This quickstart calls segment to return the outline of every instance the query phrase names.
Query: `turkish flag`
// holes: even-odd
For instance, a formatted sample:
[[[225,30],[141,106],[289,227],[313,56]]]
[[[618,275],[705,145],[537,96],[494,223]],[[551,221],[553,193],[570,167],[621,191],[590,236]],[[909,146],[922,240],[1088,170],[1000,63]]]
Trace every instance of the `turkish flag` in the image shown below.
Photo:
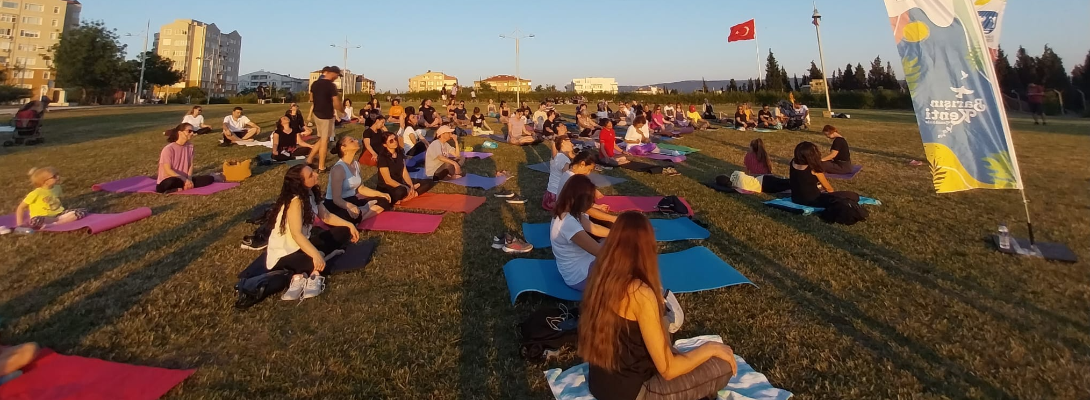
[[[728,42],[751,40],[755,40],[755,20],[752,19],[748,21],[732,27]]]

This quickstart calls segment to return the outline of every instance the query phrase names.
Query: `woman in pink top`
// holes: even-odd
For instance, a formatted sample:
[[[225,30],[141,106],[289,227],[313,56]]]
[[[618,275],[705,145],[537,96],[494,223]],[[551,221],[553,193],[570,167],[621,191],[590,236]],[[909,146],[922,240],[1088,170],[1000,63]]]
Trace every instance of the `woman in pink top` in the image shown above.
[[[772,173],[772,164],[769,158],[762,139],[756,138],[750,142],[750,151],[746,153],[743,160],[745,168],[747,174],[752,175],[767,175]]]
[[[663,114],[661,106],[655,105],[650,118],[650,126],[652,130],[661,134],[665,134],[669,135],[673,130],[673,124],[667,123],[665,120],[665,115]]]
[[[189,142],[193,134],[192,125],[184,123],[173,129],[167,130],[165,134],[169,143],[161,151],[158,168],[158,175],[156,189],[157,193],[165,193],[207,186],[215,182],[224,180],[222,176],[218,174],[210,175],[192,176],[192,166],[194,155],[193,144]]]

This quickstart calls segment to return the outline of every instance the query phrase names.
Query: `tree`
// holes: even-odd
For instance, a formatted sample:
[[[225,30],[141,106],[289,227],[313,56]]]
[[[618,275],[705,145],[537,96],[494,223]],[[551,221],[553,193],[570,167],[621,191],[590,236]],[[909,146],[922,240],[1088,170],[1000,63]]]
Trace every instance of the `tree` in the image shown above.
[[[784,85],[784,78],[781,74],[782,69],[775,57],[770,48],[766,63],[765,90],[778,92],[782,92],[785,90]]]
[[[733,92],[734,92],[738,91],[738,87],[737,83],[734,79],[730,79],[728,87],[728,91]]]
[[[1028,85],[1032,83],[1040,83],[1037,71],[1036,61],[1034,57],[1028,55],[1023,47],[1020,46],[1016,54],[1016,59],[1014,68],[1014,72],[1022,86],[1017,88],[1019,93],[1025,93]]]
[[[883,65],[879,55],[871,64],[870,70],[866,80],[867,82],[867,86],[873,89],[884,88],[887,80],[885,67]]]
[[[900,90],[901,88],[900,82],[898,80],[894,69],[891,63],[887,61],[886,72],[886,78],[887,80],[885,88],[893,90]]]
[[[144,77],[144,81],[147,85],[162,86],[169,86],[181,82],[184,77],[182,72],[173,69],[173,63],[170,59],[164,58],[149,50],[144,56],[146,57]],[[141,61],[137,59],[128,61],[128,63],[137,69],[138,74]]]
[[[68,30],[61,36],[61,40],[51,50],[57,75],[56,86],[82,89],[82,97],[85,101],[89,91],[95,97],[109,96],[120,87],[124,87],[123,79],[128,75],[124,73],[123,62],[123,54],[125,47],[119,43],[116,31],[107,29],[102,21],[83,22],[79,27]]]
[[[1090,94],[1090,53],[1089,51],[1083,63],[1073,68],[1072,75],[1072,82],[1074,87],[1081,90],[1085,93]]]
[[[494,92],[494,89],[489,83],[485,82],[480,82],[478,91],[481,93],[490,93]]]
[[[1019,78],[1011,64],[1005,51],[1001,47],[998,48],[997,57],[995,61],[995,70],[1002,92],[1007,93],[1021,91],[1023,86],[1020,82]]]
[[[790,79],[785,69],[786,68],[781,67],[780,73],[781,81],[783,86],[783,90],[788,92],[793,91]]]
[[[855,71],[855,80],[858,85],[857,89],[863,90],[868,89],[866,73],[861,64],[857,64]]]
[[[1037,60],[1037,73],[1043,85],[1047,88],[1063,91],[1069,90],[1071,85],[1071,81],[1066,69],[1063,65],[1063,61],[1053,50],[1050,46],[1045,45],[1043,53]]]
[[[703,93],[708,93],[709,91],[706,80],[702,77],[702,85]]]
[[[32,93],[30,89],[23,88],[12,85],[0,85],[0,103],[6,103],[31,97]]]
[[[795,74],[793,78],[793,83],[795,92],[796,91],[801,91],[801,85],[802,85],[797,74]]]
[[[822,79],[824,76],[822,72],[815,63],[816,62],[812,61],[808,74],[809,79]]]
[[[535,87],[534,91],[537,92],[542,92],[545,90],[543,85],[540,85],[539,83],[539,85]]]
[[[849,91],[854,90],[860,89],[860,84],[856,79],[856,75],[854,67],[849,63],[846,67],[839,79],[840,89]]]

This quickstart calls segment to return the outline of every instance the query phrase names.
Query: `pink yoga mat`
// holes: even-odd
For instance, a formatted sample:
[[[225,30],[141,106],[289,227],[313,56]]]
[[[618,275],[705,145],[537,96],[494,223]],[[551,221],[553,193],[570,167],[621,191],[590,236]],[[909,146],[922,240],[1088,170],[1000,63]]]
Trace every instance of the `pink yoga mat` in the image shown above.
[[[92,189],[96,191],[102,191],[118,193],[156,193],[155,189],[156,183],[155,179],[143,176],[137,176],[110,182],[92,185]],[[210,195],[225,190],[236,187],[240,184],[236,182],[218,182],[204,187],[170,193],[170,194],[189,195]]]
[[[403,201],[399,208],[417,209],[452,212],[470,213],[485,203],[486,199],[482,197],[459,194],[448,194],[426,193],[408,201]]]
[[[485,159],[490,157],[494,154],[486,152],[478,152],[466,151],[461,154],[466,158],[472,158]]]
[[[45,227],[41,231],[54,232],[68,232],[83,229],[87,229],[89,233],[94,234],[102,232],[137,221],[144,219],[152,215],[152,210],[147,207],[143,207],[121,213],[89,214],[85,217],[76,221],[64,224],[57,224]],[[16,223],[16,219],[14,214],[0,216],[0,226],[10,227],[14,227]]]
[[[442,214],[434,215],[402,212],[396,211],[386,211],[373,218],[362,221],[358,226],[359,229],[364,230],[384,232],[397,232],[417,234],[426,234],[435,232],[441,223],[443,216]],[[328,226],[316,218],[315,221],[315,226],[328,228]]]
[[[195,370],[178,370],[122,364],[95,359],[57,354],[51,350],[43,349],[36,360],[24,370],[23,375],[0,386],[0,399],[9,400],[56,400],[67,399],[153,400],[161,397],[192,374]]]
[[[611,212],[635,211],[644,212],[653,212],[657,211],[657,205],[665,196],[649,196],[645,197],[631,196],[606,196],[596,202],[599,204],[609,205]],[[691,206],[684,198],[680,198],[680,201],[685,204],[690,211],[688,215],[692,217],[693,211]]]

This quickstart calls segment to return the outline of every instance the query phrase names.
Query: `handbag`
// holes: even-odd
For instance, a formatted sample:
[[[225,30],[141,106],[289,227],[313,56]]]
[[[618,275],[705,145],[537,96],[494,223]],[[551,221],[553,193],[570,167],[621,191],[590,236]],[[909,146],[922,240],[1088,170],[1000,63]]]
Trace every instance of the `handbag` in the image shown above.
[[[240,161],[228,160],[223,163],[223,174],[226,180],[232,182],[240,182],[251,176],[251,159]]]

